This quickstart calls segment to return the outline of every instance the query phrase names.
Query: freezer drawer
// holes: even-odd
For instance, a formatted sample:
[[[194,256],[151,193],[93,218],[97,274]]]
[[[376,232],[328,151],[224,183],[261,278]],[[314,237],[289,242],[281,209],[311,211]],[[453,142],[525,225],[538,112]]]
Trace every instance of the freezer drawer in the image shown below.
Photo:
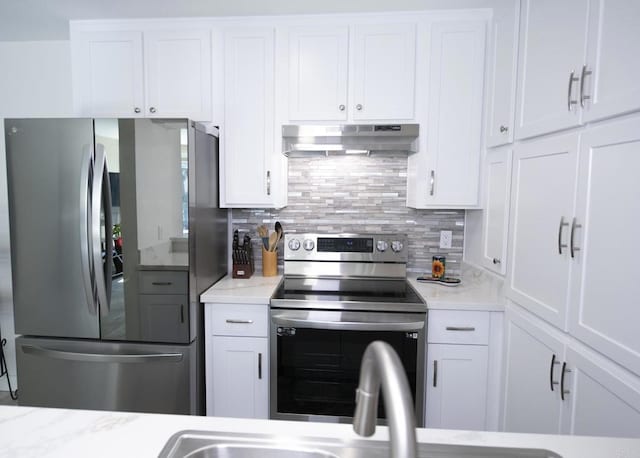
[[[19,405],[30,406],[182,414],[196,413],[196,343],[183,346],[89,341],[16,337],[17,367],[20,395]]]

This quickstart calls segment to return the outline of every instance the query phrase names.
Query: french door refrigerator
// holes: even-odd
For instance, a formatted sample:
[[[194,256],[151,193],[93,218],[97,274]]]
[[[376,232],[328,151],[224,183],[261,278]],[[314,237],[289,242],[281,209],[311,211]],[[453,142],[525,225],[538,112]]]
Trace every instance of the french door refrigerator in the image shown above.
[[[185,119],[5,119],[5,127],[13,292],[20,405],[188,414],[204,413],[203,314],[198,295],[226,274],[227,212],[218,207],[218,137],[204,126]]]

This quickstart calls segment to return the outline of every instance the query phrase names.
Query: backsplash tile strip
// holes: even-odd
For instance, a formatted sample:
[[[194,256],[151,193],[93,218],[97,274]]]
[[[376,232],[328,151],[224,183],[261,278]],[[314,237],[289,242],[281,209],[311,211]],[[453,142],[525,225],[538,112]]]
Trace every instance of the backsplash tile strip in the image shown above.
[[[464,242],[464,210],[417,210],[406,207],[407,157],[379,153],[369,157],[353,156],[343,156],[308,158],[290,158],[288,174],[288,206],[282,209],[233,209],[232,214],[233,228],[243,232],[249,232],[253,239],[256,266],[259,275],[261,270],[260,247],[256,227],[265,223],[272,232],[276,220],[280,221],[285,232],[299,232],[359,233],[363,232],[404,233],[408,235],[409,271],[413,274],[430,273],[432,255],[446,255],[446,275],[459,276]],[[453,232],[452,249],[439,249],[440,230],[449,230]],[[282,257],[280,253],[279,258],[279,273],[282,273]]]

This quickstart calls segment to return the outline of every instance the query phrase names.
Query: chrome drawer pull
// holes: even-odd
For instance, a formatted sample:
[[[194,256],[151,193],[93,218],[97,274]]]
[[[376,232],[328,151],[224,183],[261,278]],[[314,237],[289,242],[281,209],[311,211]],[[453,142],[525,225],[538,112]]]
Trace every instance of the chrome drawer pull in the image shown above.
[[[163,282],[152,282],[152,285],[157,286],[167,286],[172,285],[172,282],[165,281]]]
[[[230,319],[226,319],[226,323],[235,324],[252,324],[253,322],[253,320],[246,320]]]
[[[475,327],[463,327],[451,326],[447,326],[446,329],[448,331],[475,331]]]

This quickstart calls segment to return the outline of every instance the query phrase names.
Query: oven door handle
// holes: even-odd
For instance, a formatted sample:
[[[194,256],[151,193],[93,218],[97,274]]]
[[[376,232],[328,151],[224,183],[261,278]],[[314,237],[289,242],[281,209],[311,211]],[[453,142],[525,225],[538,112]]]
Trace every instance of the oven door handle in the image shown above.
[[[368,331],[421,331],[424,327],[424,320],[417,321],[393,320],[390,316],[387,322],[361,320],[357,321],[332,321],[291,318],[284,316],[274,316],[272,319],[273,323],[279,326],[316,329],[339,330]]]

